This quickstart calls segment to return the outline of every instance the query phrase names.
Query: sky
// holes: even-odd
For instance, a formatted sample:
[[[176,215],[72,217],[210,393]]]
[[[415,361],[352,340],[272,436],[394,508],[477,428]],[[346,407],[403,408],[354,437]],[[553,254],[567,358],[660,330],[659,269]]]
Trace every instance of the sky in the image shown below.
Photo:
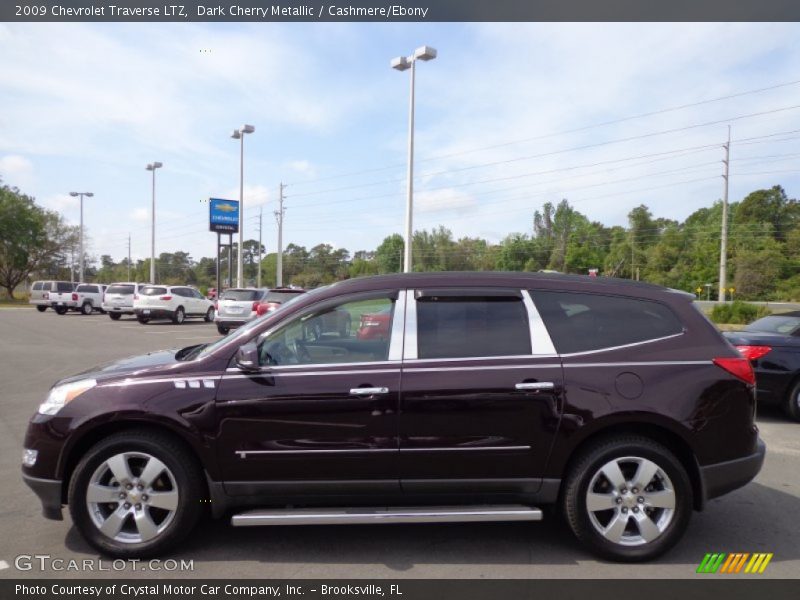
[[[791,197],[800,197],[800,24],[447,24],[197,23],[189,24],[0,24],[0,178],[76,224],[79,220],[78,200],[68,192],[94,192],[83,202],[88,254],[123,259],[130,234],[133,260],[150,254],[151,161],[164,162],[156,177],[156,253],[184,250],[196,259],[214,254],[215,235],[208,231],[208,197],[239,198],[239,142],[230,138],[231,131],[247,122],[257,129],[244,139],[244,238],[258,238],[259,211],[263,211],[263,244],[273,253],[277,244],[276,211],[279,182],[286,184],[284,242],[311,247],[322,242],[354,251],[374,249],[387,235],[403,232],[406,197],[409,73],[390,69],[390,59],[425,44],[437,48],[439,57],[416,68],[415,230],[444,225],[457,237],[478,236],[496,243],[510,233],[531,233],[533,212],[545,202],[566,199],[589,218],[610,225],[625,225],[631,208],[645,203],[657,217],[680,219],[722,197],[723,145],[731,125],[730,200],[739,200],[752,190],[781,184]]]

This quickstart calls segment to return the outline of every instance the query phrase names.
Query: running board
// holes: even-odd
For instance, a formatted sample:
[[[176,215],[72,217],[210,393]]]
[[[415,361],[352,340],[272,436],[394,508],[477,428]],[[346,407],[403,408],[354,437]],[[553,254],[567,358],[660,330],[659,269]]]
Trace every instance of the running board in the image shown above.
[[[318,509],[314,508],[292,509],[260,509],[248,511],[233,516],[231,522],[233,526],[297,525],[375,524],[394,523],[467,522],[542,521],[542,511],[538,508],[522,505],[474,506],[391,507],[347,508]]]

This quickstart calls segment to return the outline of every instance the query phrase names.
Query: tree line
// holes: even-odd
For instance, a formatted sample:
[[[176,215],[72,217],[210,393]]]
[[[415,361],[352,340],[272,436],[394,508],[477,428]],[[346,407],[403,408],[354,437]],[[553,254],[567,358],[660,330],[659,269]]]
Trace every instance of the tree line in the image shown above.
[[[565,198],[556,204],[547,202],[533,212],[527,231],[509,234],[497,244],[478,237],[455,238],[445,226],[413,233],[413,262],[415,271],[441,271],[486,270],[531,271],[550,270],[583,275],[596,268],[599,275],[637,279],[688,291],[711,289],[711,299],[716,298],[719,266],[722,202],[698,209],[682,221],[656,217],[645,204],[629,211],[627,226],[607,226],[576,210]],[[800,301],[800,203],[777,186],[756,190],[729,206],[728,286],[734,288],[735,299]],[[69,278],[69,250],[74,249],[77,229],[66,225],[58,214],[41,208],[15,188],[3,187],[0,196],[0,283],[10,294],[21,282],[35,278]],[[375,250],[350,250],[321,243],[310,248],[290,243],[283,252],[283,283],[312,288],[356,276],[398,272],[402,269],[404,242],[400,234],[391,234]],[[161,253],[155,261],[158,283],[195,285],[203,289],[216,284],[216,259],[210,256],[194,260],[187,252]],[[86,280],[106,283],[124,280],[148,281],[149,258],[128,265],[127,259],[117,262],[108,254],[87,261]],[[257,281],[259,242],[247,239],[243,246],[244,276],[250,286]],[[273,287],[276,281],[276,253],[268,253],[261,258],[262,286]],[[223,282],[227,275],[227,248],[223,252]]]

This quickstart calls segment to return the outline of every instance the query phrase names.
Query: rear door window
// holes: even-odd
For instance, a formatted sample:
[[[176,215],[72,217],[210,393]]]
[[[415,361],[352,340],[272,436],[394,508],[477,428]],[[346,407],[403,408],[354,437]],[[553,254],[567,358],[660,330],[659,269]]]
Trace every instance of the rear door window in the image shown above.
[[[419,359],[486,357],[524,355],[531,354],[531,341],[527,312],[521,297],[513,296],[440,296],[423,294],[417,298],[417,334]]]
[[[601,350],[660,338],[682,333],[683,329],[682,323],[667,306],[656,301],[607,295],[567,292],[532,290],[531,294],[535,304],[548,330],[557,351],[562,354]]]
[[[38,281],[33,284],[32,291],[39,291],[42,289],[43,283],[44,282]]]

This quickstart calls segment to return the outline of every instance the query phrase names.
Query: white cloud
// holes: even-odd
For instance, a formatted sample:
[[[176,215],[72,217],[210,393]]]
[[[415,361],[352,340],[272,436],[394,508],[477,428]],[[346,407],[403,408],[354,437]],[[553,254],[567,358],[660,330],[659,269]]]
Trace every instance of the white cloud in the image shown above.
[[[33,174],[33,165],[31,161],[23,156],[11,154],[0,157],[0,178],[5,184],[23,188],[28,186],[32,180]]]
[[[277,190],[272,190],[261,184],[244,184],[244,200],[245,212],[254,207],[265,205],[277,196]],[[237,187],[227,189],[224,193],[219,196],[214,196],[221,198],[234,200],[238,200],[240,195],[240,189]]]
[[[414,201],[415,208],[421,212],[434,213],[449,212],[462,213],[475,207],[477,203],[476,199],[468,193],[464,193],[452,188],[445,188],[432,191],[423,191],[415,194]]]
[[[140,207],[133,210],[130,214],[130,219],[137,222],[145,222],[150,220],[150,212],[148,208]]]
[[[42,198],[40,202],[42,206],[60,212],[70,212],[79,207],[80,203],[80,199],[77,197],[73,197],[68,194],[56,194]]]

